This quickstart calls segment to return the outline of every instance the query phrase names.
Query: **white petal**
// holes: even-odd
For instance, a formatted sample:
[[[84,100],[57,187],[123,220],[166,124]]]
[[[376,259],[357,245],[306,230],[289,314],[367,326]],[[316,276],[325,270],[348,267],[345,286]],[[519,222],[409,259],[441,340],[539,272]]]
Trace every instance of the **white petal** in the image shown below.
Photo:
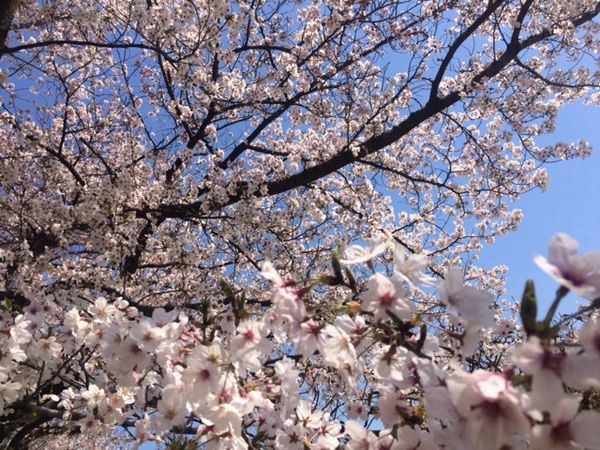
[[[570,426],[571,431],[577,442],[587,449],[594,450],[600,449],[600,414],[594,411],[581,411],[573,421]]]
[[[264,278],[272,282],[277,285],[281,283],[281,278],[279,274],[273,265],[270,261],[265,261],[262,265],[262,274]]]
[[[535,407],[545,411],[552,411],[564,395],[564,391],[562,385],[562,380],[553,372],[546,369],[542,369],[533,376],[531,396]]]
[[[549,255],[548,259],[550,263],[557,266],[561,269],[568,266],[572,258],[577,256],[579,247],[577,241],[565,234],[561,233],[555,236],[552,240],[549,247]]]
[[[567,423],[573,420],[577,413],[579,408],[579,402],[576,398],[572,397],[564,397],[556,404],[554,409],[551,414],[551,421],[554,426],[562,424]]]
[[[561,275],[560,269],[556,266],[552,264],[544,257],[540,255],[536,255],[533,259],[540,269],[548,274],[552,277],[561,284],[564,280]]]
[[[389,244],[387,242],[383,242],[365,248],[359,245],[354,245],[350,246],[344,250],[345,258],[341,259],[340,258],[340,262],[347,265],[357,264],[366,262],[372,259],[379,254],[384,252],[387,248]]]
[[[561,366],[561,371],[562,377],[566,384],[572,387],[583,390],[591,388],[600,388],[600,363],[598,359],[595,355],[584,354],[580,355],[569,355],[563,362]]]

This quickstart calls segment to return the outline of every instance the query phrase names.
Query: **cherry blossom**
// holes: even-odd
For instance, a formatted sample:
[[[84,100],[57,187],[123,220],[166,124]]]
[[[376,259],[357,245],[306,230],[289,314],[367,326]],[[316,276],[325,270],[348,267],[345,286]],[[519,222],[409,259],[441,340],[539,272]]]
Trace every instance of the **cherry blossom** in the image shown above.
[[[384,252],[389,247],[389,243],[383,242],[374,244],[368,247],[363,247],[359,245],[354,245],[347,247],[344,251],[345,258],[339,260],[341,263],[350,265],[368,262],[378,255]]]
[[[391,313],[404,320],[410,320],[414,311],[414,308],[409,300],[402,298],[403,294],[402,290],[397,290],[392,280],[379,273],[372,276],[367,283],[367,290],[362,298],[362,308],[366,311],[373,312],[375,319],[387,318],[387,314]]]
[[[426,275],[423,271],[428,268],[429,260],[425,255],[417,254],[408,254],[397,246],[394,250],[394,274],[401,281],[410,283],[412,285],[429,285],[434,283],[434,279]]]
[[[527,399],[525,395],[512,387],[506,377],[502,375],[481,371],[476,371],[471,374],[457,374],[449,377],[446,381],[450,395],[458,412],[464,420],[463,425],[463,437],[474,449],[495,448],[500,448],[504,445],[510,446],[515,444],[518,435],[526,436],[529,431],[529,423],[525,413],[527,406]]]
[[[516,229],[525,215],[513,202],[531,190],[549,186],[544,163],[590,156],[589,143],[549,142],[558,114],[567,104],[599,104],[600,5],[597,1],[497,0],[310,1],[306,2],[75,0],[22,2],[10,0],[0,6],[0,410],[1,445],[10,448],[139,448],[148,442],[170,449],[183,445],[212,449],[280,448],[447,449],[479,448],[598,447],[587,427],[597,423],[591,395],[600,387],[598,340],[599,253],[579,254],[577,242],[563,234],[552,240],[548,257],[535,260],[562,286],[547,313],[533,291],[520,306],[504,288],[507,267],[478,268],[478,253],[496,238]],[[590,300],[578,309],[557,308],[569,290]]]
[[[600,264],[600,252],[581,255],[578,254],[578,243],[572,238],[565,234],[557,234],[550,243],[548,259],[538,255],[535,260],[539,267],[564,286],[584,297],[590,299],[594,299],[600,296],[600,272],[598,268]]]
[[[448,308],[450,312],[457,316],[475,324],[486,326],[490,326],[493,318],[491,309],[490,309],[492,297],[486,292],[470,286],[464,285],[463,275],[461,269],[453,267],[446,272],[444,280],[439,284],[438,289],[440,290],[441,300]]]
[[[573,449],[577,448],[596,449],[600,448],[600,442],[597,437],[597,431],[600,426],[600,413],[593,411],[578,411],[579,407],[579,403],[578,399],[565,396],[553,405],[550,415],[550,424],[534,426],[533,431],[534,437],[533,444],[534,448],[545,449]]]

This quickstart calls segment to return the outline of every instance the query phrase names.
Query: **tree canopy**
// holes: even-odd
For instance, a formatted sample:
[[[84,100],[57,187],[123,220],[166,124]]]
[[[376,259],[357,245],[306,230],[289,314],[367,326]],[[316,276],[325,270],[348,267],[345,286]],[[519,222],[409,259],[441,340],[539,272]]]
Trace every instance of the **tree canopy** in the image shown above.
[[[508,363],[507,348],[528,335],[545,345],[559,334],[548,321],[537,327],[535,314],[526,317],[524,331],[509,314],[511,305],[493,299],[503,294],[502,267],[486,270],[467,266],[474,252],[518,226],[523,214],[510,203],[529,190],[548,186],[544,163],[590,154],[587,142],[541,145],[536,137],[553,132],[561,107],[574,102],[598,103],[599,2],[587,0],[325,0],[303,1],[267,0],[50,0],[25,3],[13,0],[0,4],[0,295],[4,335],[0,339],[0,422],[7,445],[18,448],[40,430],[78,430],[81,434],[105,425],[135,434],[140,443],[176,430],[214,448],[266,448],[285,445],[276,430],[313,422],[324,428],[297,447],[336,448],[383,424],[393,431],[391,441],[430,445],[416,430],[431,430],[437,415],[418,415],[419,400],[401,399],[415,410],[387,416],[379,383],[391,374],[360,358],[390,358],[402,349],[420,361],[438,361],[446,371],[453,359],[467,367],[476,383],[489,383]],[[530,428],[511,385],[501,406],[513,416],[503,432],[510,437]],[[581,285],[595,284],[563,273],[561,284],[593,301]],[[397,399],[405,387],[399,381],[388,394]],[[367,428],[348,422],[347,417],[361,417]],[[554,247],[574,249],[566,237]],[[368,338],[348,338],[362,328]],[[433,334],[441,347],[425,345]],[[513,444],[498,437],[497,446]],[[577,390],[595,386],[580,382]],[[300,339],[303,331],[315,342]]]

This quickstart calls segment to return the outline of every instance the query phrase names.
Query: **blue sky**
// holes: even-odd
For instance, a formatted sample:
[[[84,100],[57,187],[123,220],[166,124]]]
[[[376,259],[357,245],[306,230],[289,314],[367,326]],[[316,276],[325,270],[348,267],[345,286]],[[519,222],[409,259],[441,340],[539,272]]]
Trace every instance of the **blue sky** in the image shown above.
[[[536,191],[524,195],[513,205],[523,210],[524,216],[523,222],[517,231],[497,239],[495,244],[486,247],[480,256],[480,265],[488,268],[498,264],[507,265],[510,269],[507,280],[507,296],[520,299],[526,280],[530,278],[535,281],[541,313],[545,313],[557,287],[553,281],[535,265],[532,259],[535,254],[546,255],[548,244],[553,236],[559,232],[567,233],[579,241],[582,252],[600,251],[600,108],[581,104],[568,106],[560,112],[556,131],[553,135],[544,137],[541,143],[553,143],[559,141],[578,141],[582,139],[591,143],[593,150],[592,156],[586,159],[567,160],[546,166],[550,177],[550,187],[546,192]],[[563,300],[562,312],[574,311],[576,303],[587,304],[572,293]]]

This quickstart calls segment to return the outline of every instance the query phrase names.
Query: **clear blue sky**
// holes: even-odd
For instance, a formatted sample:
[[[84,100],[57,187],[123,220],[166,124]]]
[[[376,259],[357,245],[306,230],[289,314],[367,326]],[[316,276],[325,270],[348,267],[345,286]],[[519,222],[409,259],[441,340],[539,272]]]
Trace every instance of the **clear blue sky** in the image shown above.
[[[592,156],[586,159],[567,160],[546,166],[550,177],[550,187],[546,192],[536,191],[527,194],[513,204],[524,211],[524,220],[517,231],[497,239],[495,244],[485,248],[481,255],[480,264],[487,268],[500,264],[507,265],[510,269],[507,281],[507,296],[520,299],[525,282],[529,278],[534,279],[541,308],[540,314],[545,313],[557,287],[555,283],[533,263],[532,259],[535,254],[546,255],[549,241],[558,232],[566,233],[574,237],[580,244],[580,249],[585,252],[600,251],[600,108],[578,104],[565,108],[559,115],[555,134],[543,138],[542,143],[553,143],[559,141],[577,141],[582,139],[591,143],[593,150]],[[564,301],[560,310],[564,312],[573,311],[577,302],[588,303],[571,293]]]

